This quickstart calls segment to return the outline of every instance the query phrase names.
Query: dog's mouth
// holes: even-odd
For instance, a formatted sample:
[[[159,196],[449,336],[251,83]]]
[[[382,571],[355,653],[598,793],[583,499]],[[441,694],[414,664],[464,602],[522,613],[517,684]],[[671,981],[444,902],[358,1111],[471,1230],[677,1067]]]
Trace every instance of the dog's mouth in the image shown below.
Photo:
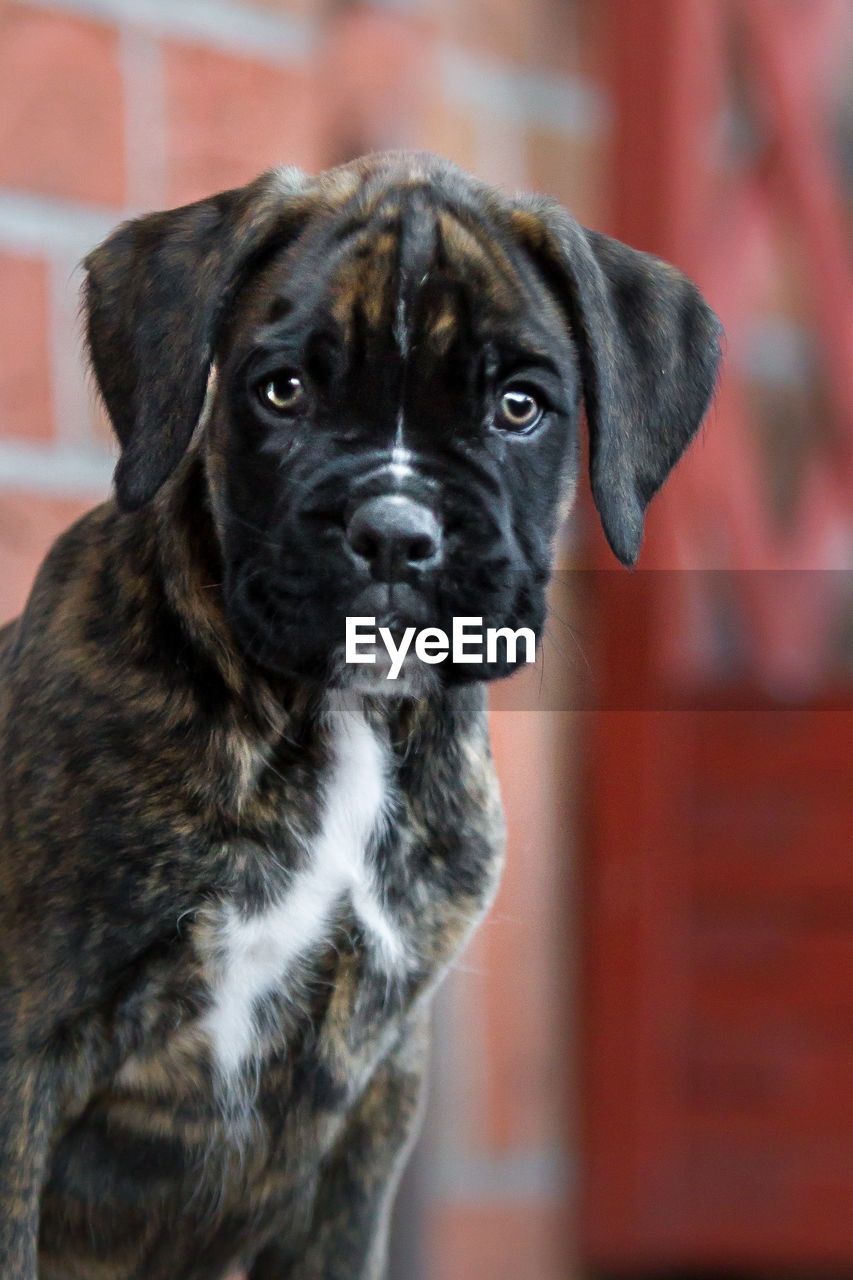
[[[429,599],[434,593],[418,589],[406,582],[372,582],[356,596],[350,607],[348,617],[371,617],[377,627],[386,628],[396,639],[410,627],[421,627],[438,624]]]
[[[397,643],[410,630],[435,624],[435,594],[405,583],[371,582],[349,597],[333,582],[308,587],[307,582],[294,583],[256,569],[234,574],[225,591],[228,619],[244,653],[260,664],[286,673],[325,678],[327,663],[336,666],[343,662],[349,626],[356,622],[370,627],[378,634],[381,628]],[[378,654],[379,666],[385,658]]]
[[[230,596],[228,613],[236,638],[249,659],[278,674],[378,695],[423,697],[443,685],[501,678],[532,659],[542,620],[533,595],[514,584],[500,601],[486,593],[467,593],[451,608],[436,586],[429,591],[406,583],[372,582],[342,600],[331,580],[322,587],[298,594],[263,576],[249,574]],[[513,657],[502,647],[489,652],[489,631],[525,632],[527,639],[514,642]]]

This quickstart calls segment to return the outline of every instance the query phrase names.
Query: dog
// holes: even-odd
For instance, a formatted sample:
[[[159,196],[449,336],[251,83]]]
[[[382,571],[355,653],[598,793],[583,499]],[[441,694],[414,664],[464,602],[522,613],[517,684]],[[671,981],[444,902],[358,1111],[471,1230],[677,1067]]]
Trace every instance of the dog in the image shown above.
[[[485,723],[485,685],[519,663],[507,649],[473,662],[427,663],[410,654],[393,682],[380,658],[354,666],[342,657],[346,618],[371,617],[391,635],[472,615],[498,627],[541,629],[554,538],[577,473],[579,417],[586,406],[592,493],[611,548],[626,566],[637,560],[645,508],[697,430],[715,388],[720,326],[695,287],[674,268],[581,226],[549,198],[504,195],[430,154],[388,152],[310,177],[287,167],[195,204],[125,223],[86,259],[85,313],[93,372],[121,447],[113,497],[63,533],[44,560],[22,615],[2,632],[0,904],[0,1273],[9,1280],[218,1280],[238,1270],[255,1280],[370,1280],[381,1275],[392,1196],[417,1125],[430,994],[492,901],[501,868],[504,830]]]

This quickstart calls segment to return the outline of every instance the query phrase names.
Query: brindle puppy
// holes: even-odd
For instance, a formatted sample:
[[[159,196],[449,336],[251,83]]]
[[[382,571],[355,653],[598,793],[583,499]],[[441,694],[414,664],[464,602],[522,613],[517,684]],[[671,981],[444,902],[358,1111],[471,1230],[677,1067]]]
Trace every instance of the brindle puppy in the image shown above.
[[[484,681],[511,669],[507,654],[490,665],[408,664],[391,697],[381,668],[343,663],[344,617],[371,614],[389,626],[450,625],[455,614],[539,629],[558,514],[573,484],[581,397],[589,420],[593,493],[615,555],[635,561],[645,507],[696,430],[713,390],[719,326],[694,287],[671,267],[579,226],[552,201],[504,197],[433,156],[397,154],[369,158],[312,179],[290,170],[270,172],[245,188],[123,226],[87,259],[88,334],[95,374],[122,447],[114,497],[66,531],[47,556],[23,614],[2,636],[2,986],[0,990],[0,1271],[5,1280],[216,1280],[241,1267],[255,1280],[356,1280],[380,1275],[390,1202],[416,1119],[429,995],[491,900],[501,866],[502,824],[486,733]]]

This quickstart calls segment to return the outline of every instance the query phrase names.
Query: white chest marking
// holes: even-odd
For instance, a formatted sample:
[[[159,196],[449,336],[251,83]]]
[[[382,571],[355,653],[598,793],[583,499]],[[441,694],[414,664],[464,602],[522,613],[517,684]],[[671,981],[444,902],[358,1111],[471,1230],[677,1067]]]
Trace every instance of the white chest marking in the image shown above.
[[[224,955],[215,966],[211,1004],[202,1021],[220,1070],[226,1077],[238,1069],[252,1053],[255,1040],[255,1015],[259,1000],[288,986],[288,976],[332,939],[336,918],[348,900],[384,968],[392,973],[405,959],[405,945],[382,903],[376,876],[366,856],[371,837],[382,827],[386,797],[386,750],[356,706],[339,695],[330,705],[331,758],[324,789],[322,822],[303,869],[295,874],[283,898],[261,912],[248,917],[231,904],[223,905],[216,936]]]

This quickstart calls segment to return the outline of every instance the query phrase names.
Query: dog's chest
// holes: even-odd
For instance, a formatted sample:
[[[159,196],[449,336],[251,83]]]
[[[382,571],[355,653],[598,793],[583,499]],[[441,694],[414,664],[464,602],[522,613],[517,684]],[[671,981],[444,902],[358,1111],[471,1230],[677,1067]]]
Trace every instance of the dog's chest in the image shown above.
[[[328,719],[329,759],[320,790],[319,825],[301,866],[289,876],[285,886],[264,908],[252,911],[232,901],[224,901],[211,920],[204,960],[210,1000],[201,1023],[216,1066],[225,1077],[235,1073],[258,1052],[263,1009],[271,1000],[298,1003],[316,960],[333,944],[345,916],[354,917],[362,930],[370,962],[391,975],[405,968],[406,943],[385,903],[373,853],[384,826],[389,798],[389,752],[356,706],[341,699],[332,703]]]

